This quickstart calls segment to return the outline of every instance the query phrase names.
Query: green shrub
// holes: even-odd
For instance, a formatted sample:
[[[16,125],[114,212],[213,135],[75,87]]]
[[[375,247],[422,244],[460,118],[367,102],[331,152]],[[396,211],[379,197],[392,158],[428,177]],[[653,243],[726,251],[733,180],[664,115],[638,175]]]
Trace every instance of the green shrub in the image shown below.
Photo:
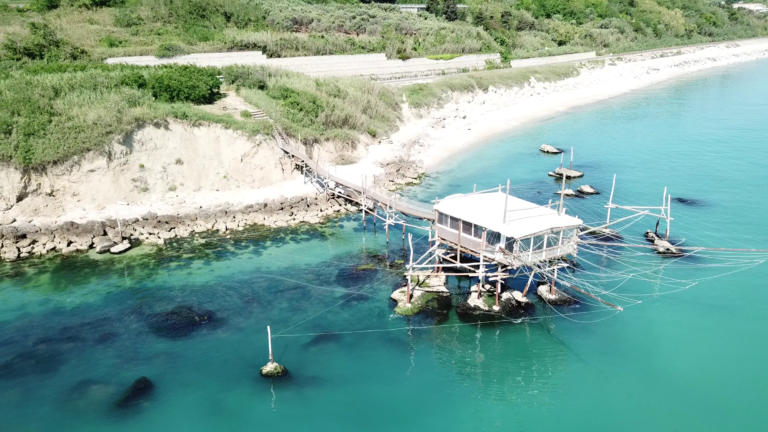
[[[186,54],[186,50],[182,47],[178,45],[174,44],[160,44],[155,52],[155,56],[159,58],[168,58]]]
[[[292,121],[298,124],[309,126],[317,120],[323,108],[322,104],[317,96],[305,91],[298,90],[282,85],[273,87],[267,91],[267,95],[271,98],[280,101]]]
[[[125,4],[125,0],[70,0],[69,2],[72,6],[85,8],[92,9],[96,8],[109,7],[120,6]]]
[[[61,5],[61,0],[34,0],[30,3],[30,7],[34,10],[40,12],[44,12],[52,10],[57,8]]]
[[[84,50],[73,45],[66,41],[60,39],[54,30],[46,24],[41,22],[30,22],[28,25],[28,34],[22,37],[15,35],[10,37],[3,43],[3,47],[6,57],[12,60],[20,60],[24,59],[35,60],[60,61],[71,61],[84,59],[88,57],[88,53]]]
[[[252,118],[252,114],[247,110],[241,110],[240,113],[241,118],[246,119],[250,119]]]
[[[101,45],[107,48],[113,48],[120,47],[126,45],[126,41],[117,37],[111,35],[107,35],[100,40]]]
[[[134,10],[129,8],[120,8],[116,10],[114,17],[114,24],[118,27],[125,28],[129,28],[138,26],[142,25],[144,21],[140,15]]]
[[[218,70],[211,68],[202,68],[184,65],[180,66],[175,65],[161,67],[158,72],[151,74],[147,81],[147,87],[156,99],[163,102],[188,102],[199,104],[212,103],[219,94],[221,83],[217,76]]]

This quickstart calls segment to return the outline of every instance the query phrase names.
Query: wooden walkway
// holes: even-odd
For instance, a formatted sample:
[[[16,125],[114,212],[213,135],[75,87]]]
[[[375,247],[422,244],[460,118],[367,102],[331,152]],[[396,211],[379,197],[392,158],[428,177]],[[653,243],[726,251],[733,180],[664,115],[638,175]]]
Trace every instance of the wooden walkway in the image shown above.
[[[367,208],[371,208],[376,205],[385,209],[391,209],[405,215],[433,222],[435,215],[433,205],[412,200],[392,194],[388,195],[375,191],[364,186],[333,175],[330,171],[319,164],[305,153],[303,149],[291,144],[283,132],[277,131],[274,134],[275,140],[280,148],[291,158],[295,164],[303,166],[306,173],[316,179],[317,183],[326,189],[341,195]]]

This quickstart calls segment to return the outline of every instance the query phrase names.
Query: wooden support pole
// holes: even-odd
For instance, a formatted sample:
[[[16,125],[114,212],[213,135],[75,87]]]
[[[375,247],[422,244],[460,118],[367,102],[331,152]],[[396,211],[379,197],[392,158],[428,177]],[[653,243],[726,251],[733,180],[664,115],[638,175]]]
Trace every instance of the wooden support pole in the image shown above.
[[[499,299],[501,282],[501,278],[500,278],[497,280],[496,293],[495,305],[498,309],[499,305]]]
[[[267,326],[268,332],[268,337],[269,353],[270,363],[274,363],[273,353],[271,339],[271,331],[270,326]]]
[[[389,208],[387,211],[387,218],[385,227],[386,239],[387,245],[389,242],[389,231],[390,219]]]
[[[603,300],[596,296],[592,294],[582,290],[575,286],[567,283],[564,283],[566,286],[592,298],[606,305],[616,309],[623,312],[623,308]]]
[[[409,234],[408,238],[410,250],[410,257],[408,269],[410,273],[413,263],[413,255],[412,236],[413,235]],[[407,286],[406,299],[406,305],[410,306],[411,300],[411,278],[412,277],[408,276]]]
[[[555,283],[557,276],[558,268],[556,267],[555,266],[554,273],[551,283],[550,290],[550,294],[553,295],[554,295]]]
[[[535,273],[533,272],[530,273],[529,279],[526,285],[522,294],[524,298],[527,294],[528,290],[533,278]]]

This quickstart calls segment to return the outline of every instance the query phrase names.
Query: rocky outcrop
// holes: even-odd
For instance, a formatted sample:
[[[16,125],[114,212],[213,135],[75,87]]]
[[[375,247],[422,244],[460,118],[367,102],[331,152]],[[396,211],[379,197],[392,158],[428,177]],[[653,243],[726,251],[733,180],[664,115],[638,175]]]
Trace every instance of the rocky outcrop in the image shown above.
[[[446,279],[445,274],[436,274],[420,279],[413,276],[412,283],[411,302],[406,304],[406,292],[407,288],[404,286],[396,290],[391,294],[390,298],[396,302],[395,313],[405,316],[411,316],[426,311],[441,312],[446,313],[450,310],[452,305],[450,292],[445,286]]]
[[[115,408],[123,409],[131,407],[144,401],[153,393],[155,386],[147,377],[142,376],[133,382],[123,395],[115,404]]]
[[[296,197],[240,207],[219,207],[194,213],[162,215],[149,212],[138,218],[121,219],[119,227],[116,219],[83,223],[66,222],[55,225],[15,221],[11,224],[0,226],[0,260],[13,261],[29,257],[45,255],[52,252],[71,253],[85,251],[95,247],[100,254],[116,248],[114,253],[123,252],[136,242],[152,245],[162,245],[168,240],[188,237],[194,234],[214,230],[224,233],[235,230],[241,230],[250,225],[260,224],[275,227],[283,227],[306,223],[319,223],[326,217],[348,211],[357,211],[358,208],[342,199],[328,198],[323,195],[306,197]]]
[[[131,248],[131,243],[126,240],[123,241],[123,242],[117,245],[112,246],[112,247],[108,249],[111,254],[120,254],[125,252]]]
[[[456,306],[456,310],[458,317],[465,319],[480,319],[496,317],[501,317],[509,319],[517,320],[532,316],[535,311],[534,305],[518,291],[512,290],[507,290],[500,293],[499,300],[499,307],[496,306],[495,287],[489,284],[484,284],[479,299],[477,292],[477,285],[473,286],[467,298]]]
[[[275,362],[270,362],[261,368],[260,367],[260,372],[261,376],[269,378],[274,378],[283,376],[287,374],[288,370],[283,366]]]
[[[560,167],[558,167],[554,172],[550,172],[547,174],[551,177],[571,179],[579,178],[584,176],[584,173],[576,170]]]
[[[201,326],[214,320],[214,315],[212,311],[184,305],[185,306],[178,306],[169,311],[151,314],[146,318],[145,322],[150,331],[156,335],[164,338],[173,339],[178,339],[188,336]]]
[[[539,150],[543,153],[550,154],[558,154],[563,153],[563,150],[554,147],[543,143]]]
[[[393,191],[401,189],[407,185],[415,185],[420,183],[426,171],[426,169],[422,161],[418,160],[413,160],[405,158],[399,158],[381,165],[384,170],[384,174],[377,177],[374,182],[374,186]]]
[[[585,195],[590,195],[599,194],[599,192],[591,186],[589,185],[582,185],[577,189],[577,193],[578,192]]]
[[[565,197],[575,197],[578,195],[573,190],[569,189],[565,189],[560,191],[555,192],[555,194],[564,196]]]
[[[658,254],[667,256],[678,257],[685,255],[679,248],[671,244],[670,242],[659,237],[655,232],[648,230],[644,235],[645,239],[653,244],[653,250]]]
[[[548,304],[559,306],[576,304],[576,300],[565,293],[553,287],[545,281],[541,281],[537,288],[537,295]]]

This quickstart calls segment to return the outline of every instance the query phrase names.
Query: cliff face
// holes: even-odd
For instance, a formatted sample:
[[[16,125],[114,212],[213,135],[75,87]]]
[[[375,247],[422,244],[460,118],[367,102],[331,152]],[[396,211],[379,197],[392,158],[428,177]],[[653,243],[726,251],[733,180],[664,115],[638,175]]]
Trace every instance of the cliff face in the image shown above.
[[[9,219],[59,218],[74,213],[92,214],[118,202],[136,203],[207,192],[260,188],[294,178],[299,174],[291,172],[289,163],[270,139],[251,139],[218,126],[191,126],[178,122],[169,122],[159,125],[146,125],[100,152],[93,152],[41,170],[20,169],[8,164],[0,166],[0,224],[7,224]]]

